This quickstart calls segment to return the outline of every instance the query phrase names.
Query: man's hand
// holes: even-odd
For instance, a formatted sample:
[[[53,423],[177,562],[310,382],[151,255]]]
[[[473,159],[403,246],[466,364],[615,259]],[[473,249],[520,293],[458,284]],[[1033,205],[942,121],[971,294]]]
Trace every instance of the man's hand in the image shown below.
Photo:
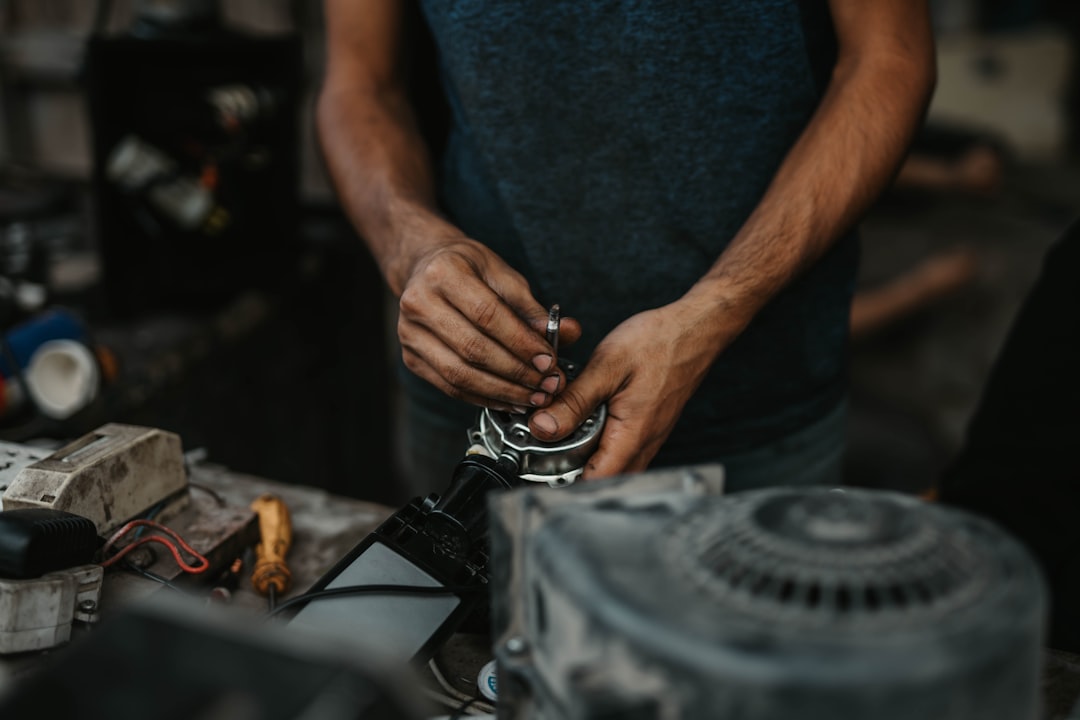
[[[410,265],[399,305],[398,334],[406,367],[450,396],[481,406],[521,413],[548,405],[559,388],[565,385],[565,378],[545,337],[548,311],[535,300],[524,278],[484,245],[453,230],[449,236],[425,243],[423,252]],[[580,325],[570,318],[560,326],[560,342],[571,343],[580,337]]]
[[[530,429],[538,439],[552,441],[567,436],[591,414],[594,408],[606,401],[608,415],[597,450],[583,469],[583,480],[645,470],[671,432],[686,403],[699,386],[716,356],[736,334],[719,331],[703,333],[697,311],[680,302],[633,316],[616,327],[600,344],[579,375],[546,409],[535,412],[530,419]]]

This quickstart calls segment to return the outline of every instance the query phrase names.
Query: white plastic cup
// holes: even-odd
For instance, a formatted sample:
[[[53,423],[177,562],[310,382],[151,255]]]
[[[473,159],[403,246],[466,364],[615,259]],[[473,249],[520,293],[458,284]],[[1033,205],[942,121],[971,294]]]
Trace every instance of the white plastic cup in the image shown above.
[[[100,375],[96,358],[87,346],[77,341],[66,339],[58,339],[45,342],[35,351],[25,371],[25,377],[27,388],[36,405],[45,416],[62,421],[89,405],[95,398],[99,389]]]

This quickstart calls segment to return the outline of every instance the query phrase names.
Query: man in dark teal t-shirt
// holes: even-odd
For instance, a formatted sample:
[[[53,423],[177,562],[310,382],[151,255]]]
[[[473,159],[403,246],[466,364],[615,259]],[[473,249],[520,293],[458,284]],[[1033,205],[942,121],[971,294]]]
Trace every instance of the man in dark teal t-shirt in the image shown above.
[[[426,490],[443,488],[465,447],[465,432],[478,405],[528,414],[534,436],[551,440],[566,436],[602,402],[610,416],[584,479],[641,470],[651,465],[725,462],[730,488],[840,480],[848,316],[857,256],[855,225],[897,170],[928,103],[934,80],[933,40],[925,0],[684,0],[421,0],[420,8],[435,45],[450,116],[450,132],[442,156],[430,159],[408,98],[400,56],[404,0],[327,0],[328,64],[317,115],[320,136],[337,193],[399,302],[398,328],[411,443],[404,455],[414,460],[441,445]],[[557,302],[569,316],[560,335],[567,354],[586,365],[569,384],[544,337],[547,306]]]

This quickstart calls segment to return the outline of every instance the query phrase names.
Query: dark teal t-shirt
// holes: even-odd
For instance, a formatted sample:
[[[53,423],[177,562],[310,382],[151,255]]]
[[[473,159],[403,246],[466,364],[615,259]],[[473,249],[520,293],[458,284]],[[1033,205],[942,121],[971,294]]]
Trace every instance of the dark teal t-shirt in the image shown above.
[[[835,42],[826,0],[422,0],[421,7],[435,44],[452,119],[440,171],[441,201],[450,218],[472,237],[486,243],[529,279],[535,296],[545,305],[556,303],[583,323],[584,337],[565,354],[584,363],[603,336],[631,314],[675,301],[710,268],[757,204],[775,172],[817,106],[835,61]],[[808,424],[834,407],[844,392],[848,315],[857,258],[856,239],[843,237],[818,264],[774,299],[717,362],[683,415],[660,460],[672,463],[704,462],[725,453],[757,446]],[[429,407],[443,407],[449,400],[414,378],[406,386]],[[470,418],[476,409],[465,407],[456,417]]]

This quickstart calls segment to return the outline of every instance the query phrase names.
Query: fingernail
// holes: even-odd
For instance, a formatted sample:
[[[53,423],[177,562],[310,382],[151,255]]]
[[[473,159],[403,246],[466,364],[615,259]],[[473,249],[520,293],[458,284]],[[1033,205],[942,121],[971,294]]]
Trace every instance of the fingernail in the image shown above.
[[[545,432],[551,434],[556,433],[558,429],[558,424],[555,418],[550,413],[544,412],[533,414],[531,421],[536,427]]]
[[[552,375],[547,377],[541,382],[540,387],[543,390],[548,393],[553,394],[558,390],[560,382],[560,377],[557,375]]]
[[[552,367],[553,361],[552,355],[548,354],[539,354],[533,357],[532,362],[536,369],[541,372],[546,372]]]
[[[545,393],[539,392],[535,392],[530,397],[530,401],[532,405],[539,407],[547,404],[549,400],[549,396]]]

